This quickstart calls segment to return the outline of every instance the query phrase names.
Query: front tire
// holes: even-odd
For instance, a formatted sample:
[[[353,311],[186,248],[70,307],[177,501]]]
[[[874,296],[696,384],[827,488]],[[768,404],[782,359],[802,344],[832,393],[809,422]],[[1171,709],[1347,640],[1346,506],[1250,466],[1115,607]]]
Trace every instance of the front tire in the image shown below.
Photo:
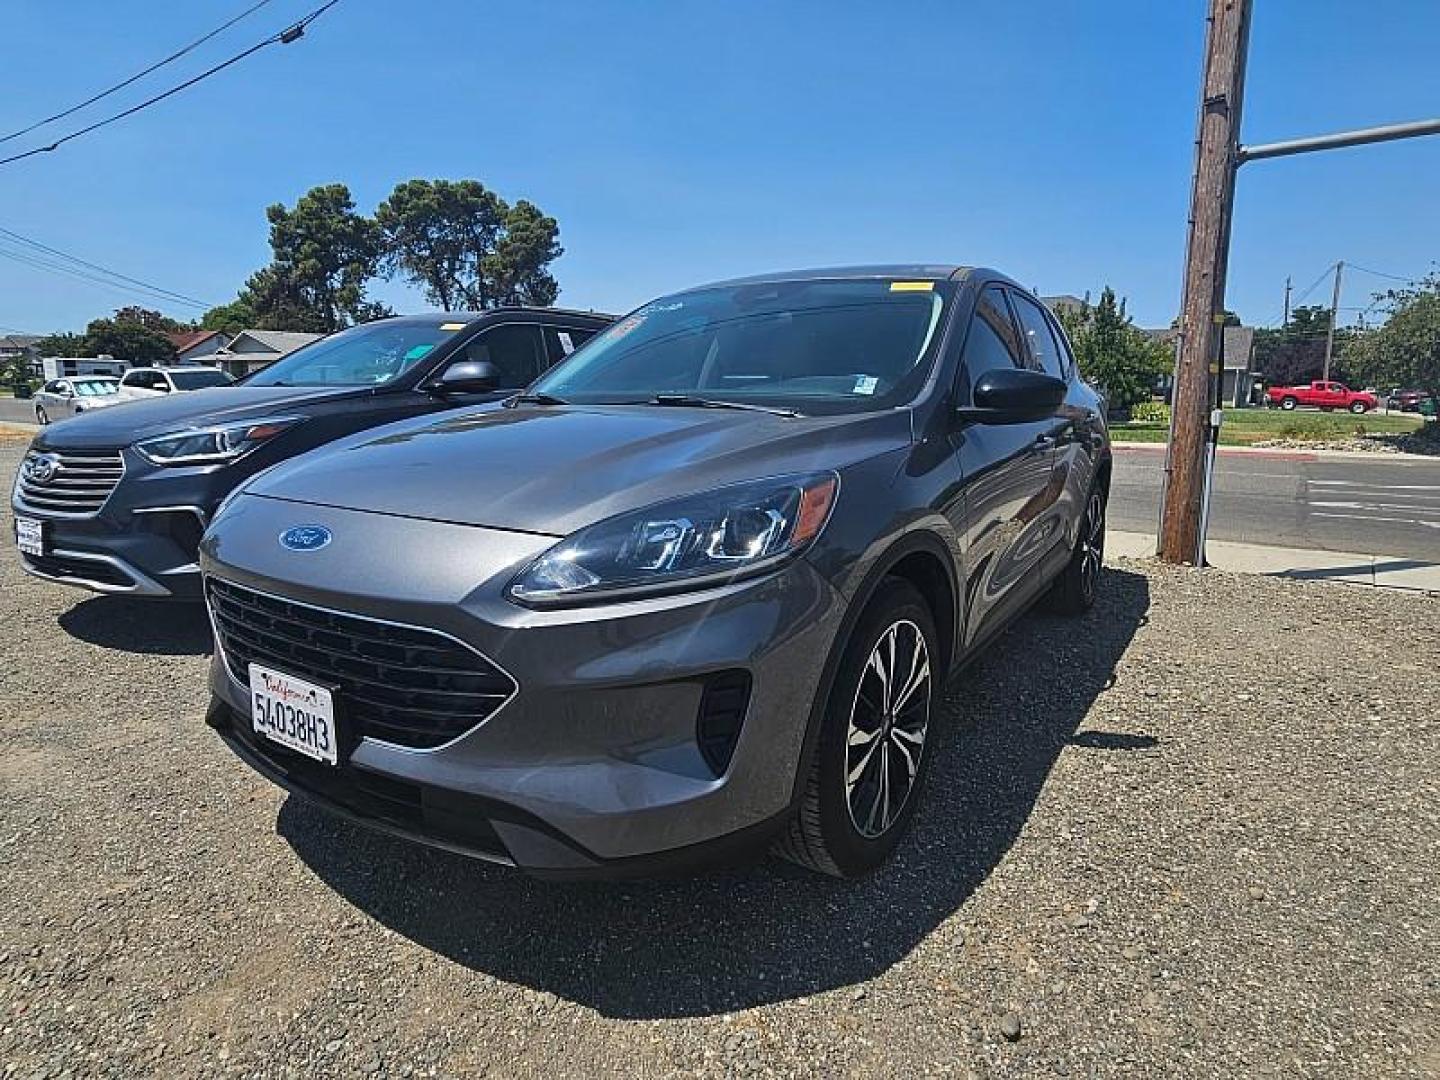
[[[1368,411],[1367,405],[1362,401],[1355,401],[1350,404],[1349,410],[1352,414],[1361,415]]]
[[[1280,408],[1285,411],[1292,411],[1297,408],[1298,402],[1296,398],[1287,396],[1280,401]]]
[[[46,411],[43,406],[37,405],[35,411],[37,422],[42,426],[48,425],[50,420]]]
[[[1080,615],[1090,610],[1097,596],[1099,579],[1104,557],[1106,493],[1097,486],[1090,492],[1071,557],[1065,568],[1052,586],[1051,605],[1057,612],[1069,615]]]
[[[796,814],[776,847],[776,853],[792,862],[831,876],[854,878],[872,871],[890,856],[907,831],[913,817],[928,762],[926,744],[939,691],[939,642],[931,610],[915,587],[902,579],[888,578],[880,584],[848,641],[827,699],[819,740]]]

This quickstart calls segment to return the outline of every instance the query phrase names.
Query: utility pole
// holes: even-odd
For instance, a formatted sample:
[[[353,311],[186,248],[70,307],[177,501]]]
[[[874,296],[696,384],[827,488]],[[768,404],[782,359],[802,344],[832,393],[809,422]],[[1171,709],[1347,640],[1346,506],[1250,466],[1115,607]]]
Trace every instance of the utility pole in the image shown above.
[[[1290,303],[1292,288],[1291,278],[1288,275],[1285,281],[1284,300],[1284,315],[1282,323],[1282,329],[1288,329],[1288,325],[1290,320]]]
[[[1336,263],[1329,326],[1327,332],[1327,338],[1322,377],[1327,383],[1330,379],[1330,373],[1335,331],[1338,315],[1343,265],[1343,260]]]
[[[1205,482],[1205,451],[1209,429],[1211,365],[1216,361],[1223,325],[1224,297],[1250,19],[1251,0],[1210,0],[1203,84],[1197,127],[1195,164],[1173,397],[1171,428],[1158,555],[1168,563],[1196,562],[1199,557],[1201,512]]]

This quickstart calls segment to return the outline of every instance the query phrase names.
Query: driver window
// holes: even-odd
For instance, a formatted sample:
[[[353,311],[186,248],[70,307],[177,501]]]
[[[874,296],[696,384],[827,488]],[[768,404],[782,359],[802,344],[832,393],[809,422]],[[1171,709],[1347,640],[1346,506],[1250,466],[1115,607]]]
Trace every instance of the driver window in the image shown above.
[[[518,389],[527,386],[539,376],[542,368],[541,358],[543,346],[539,328],[533,325],[510,324],[495,327],[485,332],[466,347],[465,359],[472,361],[487,361],[494,365],[499,374],[499,389]]]
[[[962,366],[969,387],[982,375],[998,368],[1017,368],[1026,366],[1024,347],[1014,325],[1004,293],[999,287],[991,286],[985,289],[978,301],[964,347]]]

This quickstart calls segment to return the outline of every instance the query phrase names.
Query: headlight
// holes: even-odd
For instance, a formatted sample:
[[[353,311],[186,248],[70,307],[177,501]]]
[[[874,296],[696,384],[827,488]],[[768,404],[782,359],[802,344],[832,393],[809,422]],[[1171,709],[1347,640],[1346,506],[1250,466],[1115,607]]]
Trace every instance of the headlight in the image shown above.
[[[544,553],[511,582],[507,591],[510,598],[529,606],[550,607],[707,587],[763,571],[796,554],[817,536],[828,519],[838,488],[838,476],[832,472],[741,484],[652,506],[612,518],[581,530]]]
[[[299,422],[299,418],[285,417],[191,429],[144,440],[135,444],[135,449],[151,463],[162,466],[222,463],[235,460]]]

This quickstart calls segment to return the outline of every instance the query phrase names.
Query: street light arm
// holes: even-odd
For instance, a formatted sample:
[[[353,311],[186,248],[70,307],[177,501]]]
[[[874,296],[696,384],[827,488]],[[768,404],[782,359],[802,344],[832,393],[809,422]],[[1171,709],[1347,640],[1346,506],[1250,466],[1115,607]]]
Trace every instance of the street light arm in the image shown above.
[[[1440,134],[1440,118],[1375,127],[1277,142],[1238,147],[1236,153],[1237,165],[1248,161],[1285,156],[1321,150],[1340,148],[1436,134]]]

